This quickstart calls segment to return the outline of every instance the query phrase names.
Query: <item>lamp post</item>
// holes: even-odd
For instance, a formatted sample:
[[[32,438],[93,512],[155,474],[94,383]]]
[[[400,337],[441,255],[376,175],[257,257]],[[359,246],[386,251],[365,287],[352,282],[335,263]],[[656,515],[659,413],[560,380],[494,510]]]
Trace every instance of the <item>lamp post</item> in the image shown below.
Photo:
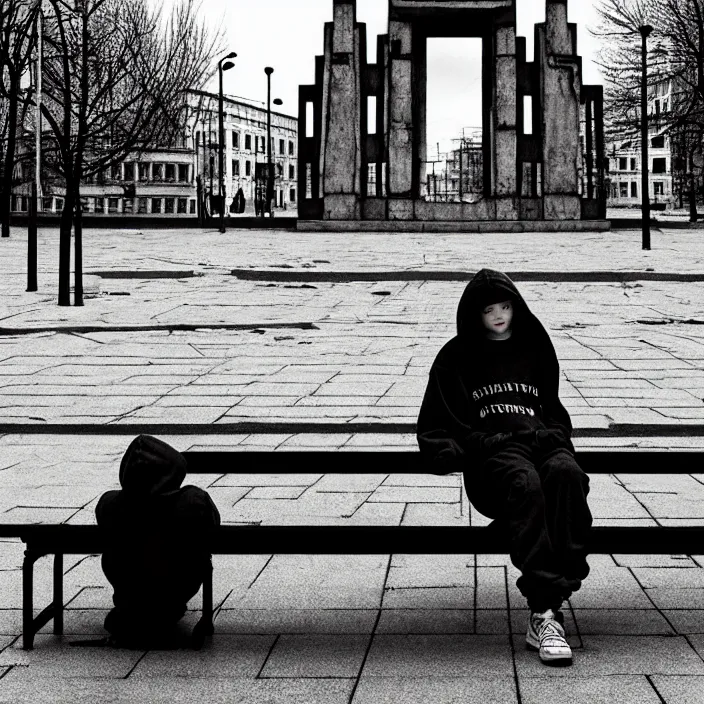
[[[648,120],[647,109],[648,105],[647,84],[647,39],[653,31],[653,27],[649,24],[638,27],[642,38],[641,51],[641,66],[642,70],[641,87],[641,138],[642,182],[641,186],[642,196],[642,250],[650,250],[650,219],[648,149]]]
[[[218,63],[219,83],[219,108],[218,159],[219,181],[219,193],[220,225],[219,232],[225,233],[224,214],[225,205],[224,182],[224,152],[225,148],[224,125],[223,98],[223,71],[228,70],[234,66],[234,63],[226,60],[237,56],[236,52],[230,52],[227,56],[223,57]]]
[[[271,203],[273,198],[273,181],[274,183],[272,156],[271,139],[271,75],[275,70],[271,67],[265,67],[264,70],[267,76],[267,172],[266,195],[266,208],[271,218],[273,216]],[[284,102],[277,98],[273,101],[275,105],[282,105]]]

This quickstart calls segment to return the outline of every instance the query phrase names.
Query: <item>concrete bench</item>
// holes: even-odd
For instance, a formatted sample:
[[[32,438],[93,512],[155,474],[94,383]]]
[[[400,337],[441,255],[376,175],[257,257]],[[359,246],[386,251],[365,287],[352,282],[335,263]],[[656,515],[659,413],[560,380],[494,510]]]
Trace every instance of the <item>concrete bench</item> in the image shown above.
[[[508,553],[508,547],[502,532],[491,527],[417,526],[221,525],[213,539],[212,554],[470,554]],[[100,533],[96,525],[41,524],[37,525],[0,524],[0,537],[19,537],[26,545],[23,567],[23,648],[32,649],[35,634],[52,619],[54,634],[63,634],[63,554],[101,554],[103,549]],[[428,474],[430,470],[417,451],[303,451],[271,452],[251,451],[185,451],[189,474],[289,474],[294,473],[327,474]],[[599,526],[592,529],[589,553],[616,554],[704,554],[704,526],[666,527],[619,527]],[[606,451],[580,451],[576,459],[588,474],[652,473],[683,474],[704,472],[704,451],[636,451],[614,449]],[[52,602],[35,617],[33,602],[33,566],[40,557],[54,554]],[[213,632],[212,566],[204,581],[202,615],[195,629],[195,636],[201,639]]]

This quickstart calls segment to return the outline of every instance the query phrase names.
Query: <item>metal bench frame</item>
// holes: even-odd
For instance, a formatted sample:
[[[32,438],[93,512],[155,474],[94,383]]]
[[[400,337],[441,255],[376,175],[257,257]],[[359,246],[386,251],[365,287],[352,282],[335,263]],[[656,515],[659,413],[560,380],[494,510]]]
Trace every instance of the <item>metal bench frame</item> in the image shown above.
[[[499,554],[508,552],[507,540],[500,526],[495,523],[485,527],[423,526],[320,526],[224,525],[219,528],[210,547],[213,554]],[[53,619],[53,633],[63,635],[63,555],[68,554],[102,554],[103,548],[99,528],[95,525],[42,524],[38,525],[6,525],[0,525],[0,537],[19,537],[26,545],[23,567],[23,649],[31,650],[36,632]],[[281,474],[300,473],[301,463],[309,474],[357,474],[430,473],[417,451],[250,452],[194,451],[185,453],[189,474]],[[601,527],[592,528],[589,552],[596,554],[704,554],[704,526],[662,527]],[[589,474],[637,473],[642,474],[679,474],[704,473],[704,451],[635,451],[615,449],[577,452],[579,465]],[[35,617],[33,599],[34,564],[40,557],[53,555],[53,601]],[[213,633],[212,562],[204,579],[202,615],[193,633],[200,640]]]

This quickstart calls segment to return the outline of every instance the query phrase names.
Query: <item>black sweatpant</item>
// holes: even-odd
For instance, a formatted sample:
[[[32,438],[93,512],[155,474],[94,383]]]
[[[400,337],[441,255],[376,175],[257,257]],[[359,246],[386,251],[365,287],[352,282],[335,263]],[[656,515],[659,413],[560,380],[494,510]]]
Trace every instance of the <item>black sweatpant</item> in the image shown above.
[[[536,446],[510,440],[484,460],[475,471],[464,473],[465,485],[469,500],[478,511],[490,518],[498,519],[500,525],[508,532],[511,562],[522,572],[516,584],[533,612],[543,612],[550,608],[556,609],[580,587],[589,570],[586,558],[587,540],[592,518],[587,502],[589,478],[579,466],[571,452],[565,449],[554,449],[545,453]]]

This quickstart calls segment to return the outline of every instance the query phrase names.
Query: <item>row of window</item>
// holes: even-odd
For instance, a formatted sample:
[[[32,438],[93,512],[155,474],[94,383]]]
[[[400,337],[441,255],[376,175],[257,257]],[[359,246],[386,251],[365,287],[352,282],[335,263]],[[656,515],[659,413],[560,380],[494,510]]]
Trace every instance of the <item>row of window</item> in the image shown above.
[[[238,177],[241,175],[241,165],[239,159],[234,159],[231,161],[232,177]],[[245,160],[244,176],[252,176],[252,162],[249,160]],[[276,170],[276,178],[283,178],[284,171],[283,168],[283,164],[277,163],[279,164],[275,164]],[[295,165],[289,163],[288,170],[288,179],[291,180],[295,179]]]
[[[638,162],[636,158],[632,157],[618,157],[620,158],[614,159],[617,171],[636,171],[638,168]],[[652,164],[651,173],[667,173],[667,158],[663,157],[657,157],[652,159]]]
[[[109,172],[106,170],[85,180],[89,183],[104,183],[108,177],[114,181],[137,181],[146,182],[153,181],[160,182],[189,183],[189,164],[164,163],[156,162],[125,162],[111,165]]]
[[[244,138],[244,150],[265,153],[266,149],[266,137],[263,135],[253,135],[249,133],[245,133]],[[209,133],[202,132],[203,147],[217,148],[218,142],[217,131],[210,131]],[[233,150],[240,150],[240,133],[236,131],[231,131],[231,146]],[[286,151],[286,139],[278,139],[278,155],[285,155]],[[289,139],[288,142],[288,156],[294,156],[295,152],[294,141]],[[196,149],[201,145],[201,131],[196,131]],[[271,153],[275,153],[276,140],[273,136],[271,139]],[[252,138],[254,138],[254,149],[252,146]]]
[[[612,193],[612,198],[639,198],[639,184],[635,181],[629,182],[620,182],[617,184],[613,184]],[[652,195],[657,196],[661,196],[668,195],[665,181],[653,181],[653,191]]]

